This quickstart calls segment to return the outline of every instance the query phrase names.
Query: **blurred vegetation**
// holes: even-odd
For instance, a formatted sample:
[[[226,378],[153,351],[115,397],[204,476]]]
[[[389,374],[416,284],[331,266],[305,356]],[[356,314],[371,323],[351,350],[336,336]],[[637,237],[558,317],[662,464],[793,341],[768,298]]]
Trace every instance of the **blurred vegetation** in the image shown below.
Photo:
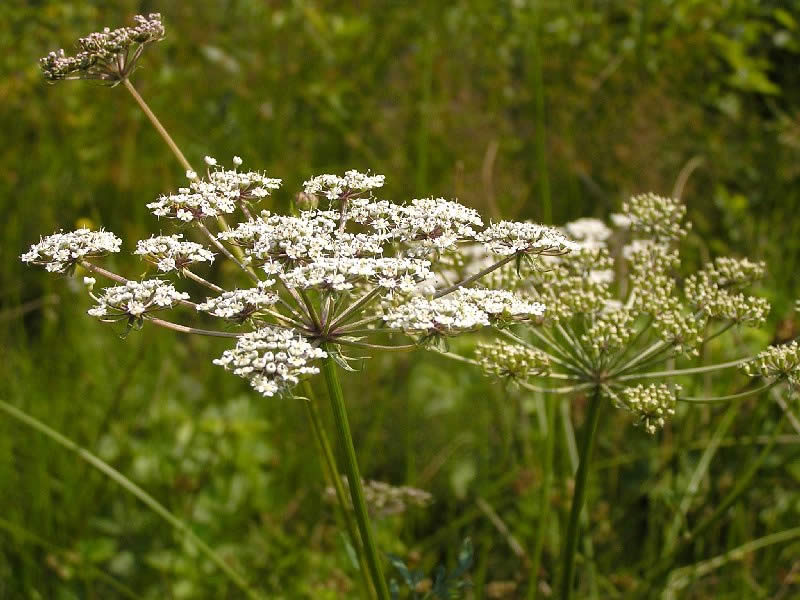
[[[5,142],[1,146],[0,376],[6,383],[0,398],[27,411],[110,463],[162,502],[270,598],[356,598],[357,577],[334,513],[322,500],[324,482],[301,404],[254,397],[242,382],[210,364],[225,342],[181,337],[149,328],[127,338],[84,317],[87,301],[75,282],[23,267],[16,257],[41,235],[82,224],[104,225],[132,244],[159,228],[143,204],[180,184],[183,172],[126,92],[78,81],[46,86],[37,67],[37,58],[99,27],[128,24],[132,14],[162,11],[168,38],[148,50],[132,80],[193,163],[207,153],[226,161],[234,154],[286,182],[278,206],[312,174],[356,168],[387,174],[386,196],[397,200],[432,195],[455,197],[495,217],[564,220],[608,214],[631,192],[680,193],[696,226],[691,239],[698,261],[728,251],[768,261],[774,340],[796,336],[791,316],[800,248],[800,4],[791,0],[639,0],[360,2],[224,0],[197,3],[10,1],[0,3],[0,122]],[[476,549],[470,594],[476,598],[519,598],[529,579],[527,568],[537,520],[542,401],[491,385],[472,370],[426,356],[373,358],[345,381],[363,472],[370,478],[428,489],[436,497],[433,507],[383,519],[378,528],[380,547],[426,573],[456,564],[462,541],[470,535]],[[3,416],[0,428],[0,598],[237,598],[228,580],[136,499],[43,436]],[[590,491],[589,535],[578,570],[584,597],[624,598],[662,547],[701,455],[716,431],[723,437],[689,502],[687,520],[695,523],[728,491],[778,419],[775,405],[766,398],[728,406],[684,409],[660,437],[653,440],[618,412],[605,414]],[[674,566],[712,558],[758,537],[795,527],[800,517],[800,447],[797,436],[783,436],[743,499]],[[796,539],[730,560],[676,592],[686,598],[792,598],[800,594],[800,544]],[[584,398],[561,407],[552,523],[545,540],[542,576],[551,581],[571,487],[571,430],[582,423]],[[742,334],[737,346],[710,349],[734,357],[768,340]],[[112,261],[123,272],[140,273],[142,264],[121,254]],[[707,384],[731,391],[741,382],[722,378]]]

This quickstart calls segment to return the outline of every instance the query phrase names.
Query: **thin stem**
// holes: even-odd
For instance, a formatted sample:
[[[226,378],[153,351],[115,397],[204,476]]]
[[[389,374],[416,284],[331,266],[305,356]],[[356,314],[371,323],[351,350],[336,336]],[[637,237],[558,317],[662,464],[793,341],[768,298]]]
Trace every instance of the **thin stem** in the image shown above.
[[[330,326],[329,330],[333,331],[340,325],[345,322],[350,316],[363,307],[377,296],[382,291],[381,288],[376,288],[365,294],[341,313],[335,317]]]
[[[511,340],[528,348],[535,349],[542,353],[552,362],[561,366],[579,376],[584,375],[584,372],[577,365],[566,359],[563,360],[504,329],[500,329],[497,333]],[[530,328],[531,332],[550,347],[554,351],[563,357],[563,352],[555,342],[551,341],[535,328]]]
[[[390,596],[381,569],[379,556],[371,529],[363,491],[362,481],[358,466],[343,395],[338,375],[335,361],[329,353],[328,357],[323,362],[323,370],[342,452],[354,511],[373,584],[380,600],[389,600]],[[323,344],[323,349],[328,350],[327,344]]]
[[[701,344],[705,344],[726,332],[727,331],[736,324],[734,321],[729,322],[729,323],[722,327],[716,332],[712,334],[708,337],[702,340]]]
[[[439,291],[434,294],[433,298],[437,299],[453,292],[460,288],[468,285],[490,273],[506,264],[512,260],[516,259],[517,254],[513,254],[492,265],[465,279]]]
[[[374,344],[338,338],[334,338],[330,342],[337,344],[361,348],[395,352],[401,352],[412,351],[419,348],[419,346],[415,344],[401,345],[394,346]]]
[[[299,294],[312,322],[313,325],[316,330],[322,332],[322,325],[319,317],[312,303],[310,298],[304,289],[300,289]]]
[[[237,572],[218,554],[191,530],[188,525],[176,517],[166,508],[154,498],[114,468],[68,438],[33,417],[0,399],[0,409],[15,419],[32,428],[66,449],[75,454],[118,484],[138,499],[154,512],[166,521],[176,530],[188,539],[220,569],[230,578],[233,583],[245,593],[248,598],[256,599],[260,597],[248,584],[242,575]]]
[[[186,171],[193,170],[191,166],[179,148],[144,100],[131,83],[127,77],[122,80],[124,85],[139,105],[154,127],[162,137],[178,160]]]
[[[615,377],[616,381],[623,381],[644,378],[657,378],[677,376],[688,375],[726,369],[741,366],[752,359],[748,357],[742,359],[700,367],[640,373],[637,373]]]
[[[518,384],[525,389],[530,391],[556,395],[563,394],[568,394],[588,389],[592,387],[595,383],[585,383],[578,385],[565,387],[555,388],[538,387],[523,381]]]
[[[724,396],[712,397],[678,397],[677,400],[682,402],[693,403],[708,403],[725,402],[742,398],[768,391],[768,390],[777,385],[777,381],[776,381],[752,390],[742,392]]]
[[[216,285],[197,275],[188,269],[186,268],[181,269],[181,273],[188,278],[210,289],[218,294],[224,293],[224,289]]]
[[[150,316],[145,316],[146,320],[158,326],[173,330],[178,332],[199,335],[214,337],[237,338],[243,334],[219,331],[202,329],[183,325]]]
[[[200,221],[195,221],[197,226],[217,249],[225,256],[234,263],[251,278],[254,282],[258,283],[260,281],[257,275],[252,270],[248,268],[223,245],[208,229],[205,224]]]
[[[342,481],[329,440],[321,420],[311,384],[307,380],[303,382],[304,391],[308,398],[304,403],[306,411],[317,446],[323,460],[323,471],[326,478],[335,491],[342,519],[354,550],[357,554],[360,566],[359,572],[364,590],[368,597],[373,598],[374,592],[368,577],[368,567],[365,559],[361,542],[358,536],[357,526],[351,513]]]
[[[603,401],[600,387],[596,386],[589,404],[581,447],[580,457],[566,536],[566,542],[562,558],[562,567],[559,587],[561,600],[571,600],[574,575],[575,557],[579,535],[579,526],[580,516],[584,503],[590,463],[593,450],[600,413],[600,407]]]
[[[94,273],[102,276],[124,285],[124,284],[128,283],[128,279],[91,263],[86,260],[81,260],[80,265],[86,269]]]
[[[543,462],[543,472],[540,492],[538,525],[531,562],[530,577],[527,598],[531,600],[535,600],[538,595],[538,579],[544,545],[545,533],[548,527],[550,515],[550,500],[553,478],[553,463],[556,435],[555,431],[557,407],[556,402],[545,402],[546,420],[547,426]]]

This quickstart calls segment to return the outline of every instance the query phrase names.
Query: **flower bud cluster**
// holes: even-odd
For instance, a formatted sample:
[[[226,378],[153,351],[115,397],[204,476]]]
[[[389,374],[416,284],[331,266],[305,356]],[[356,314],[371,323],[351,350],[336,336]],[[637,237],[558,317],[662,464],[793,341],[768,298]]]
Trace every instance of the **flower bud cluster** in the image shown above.
[[[189,182],[188,187],[180,188],[177,193],[160,196],[158,200],[147,204],[155,216],[171,218],[186,222],[233,213],[239,205],[256,202],[267,196],[281,185],[281,180],[267,177],[258,172],[241,172],[235,169],[231,170],[217,169],[209,172],[207,178],[202,179],[193,171],[186,172]],[[216,160],[206,156],[209,167],[216,165]],[[236,167],[242,163],[240,159],[235,161]]]
[[[551,370],[550,361],[542,351],[517,344],[500,341],[492,343],[479,343],[476,348],[476,358],[484,372],[493,377],[501,379],[525,380],[529,378],[548,374]]]
[[[159,271],[164,272],[183,269],[194,263],[203,262],[213,263],[215,255],[199,243],[184,241],[182,233],[168,236],[153,236],[145,240],[139,240],[134,254],[140,255],[146,260],[156,265]]]
[[[423,490],[408,486],[394,486],[388,483],[371,480],[370,481],[362,480],[364,499],[370,514],[377,517],[384,517],[402,513],[410,507],[419,507],[423,508],[431,504],[433,498],[431,494]],[[325,499],[330,502],[338,502],[334,487],[328,487],[325,491]],[[349,485],[347,476],[341,478],[345,486]],[[352,501],[348,498],[348,508],[352,510]]]
[[[59,232],[41,239],[39,243],[32,245],[29,251],[21,255],[21,261],[30,264],[43,265],[48,272],[54,272],[65,273],[78,262],[82,259],[103,256],[109,253],[120,252],[121,240],[112,233],[104,230],[94,231],[84,228],[75,231],[65,233]]]
[[[313,346],[305,339],[292,331],[268,327],[244,334],[238,338],[234,349],[225,351],[221,357],[212,362],[248,380],[252,388],[264,396],[272,396],[285,392],[291,387],[297,384],[302,376],[319,373],[319,368],[309,365],[313,361],[326,358],[326,352],[319,348]]]
[[[795,389],[800,389],[800,346],[796,340],[791,343],[770,347],[760,353],[752,360],[745,363],[742,367],[746,374],[752,377],[760,376],[769,379],[779,380],[784,379]]]
[[[695,310],[701,310],[710,317],[728,319],[736,323],[759,326],[765,322],[770,308],[769,303],[766,299],[734,292],[740,288],[746,286],[762,276],[764,271],[764,265],[747,260],[739,260],[728,258],[719,258],[713,263],[708,264],[704,269],[686,279],[684,290],[686,297]]]
[[[97,317],[102,320],[116,320],[127,317],[136,319],[140,319],[147,313],[170,308],[176,304],[189,299],[189,294],[177,291],[171,283],[157,279],[139,281],[128,281],[122,285],[104,288],[100,296],[91,295],[98,304],[87,311],[89,315]]]
[[[624,308],[616,310],[606,310],[599,313],[594,319],[581,337],[581,341],[585,348],[589,348],[596,357],[616,352],[624,348],[633,336],[635,331],[633,327],[634,317],[631,311]]]
[[[45,79],[52,81],[71,79],[97,79],[118,81],[129,73],[145,46],[164,38],[164,30],[159,13],[153,13],[146,16],[138,15],[133,18],[137,24],[133,27],[124,27],[112,30],[108,28],[79,39],[77,45],[80,51],[73,57],[66,55],[63,49],[53,52],[39,60]],[[130,52],[134,45],[138,47]]]
[[[639,421],[648,433],[653,434],[665,425],[667,419],[675,414],[675,405],[680,386],[673,384],[652,384],[644,385],[640,384],[635,386],[625,388],[622,392],[622,401],[624,406],[639,417]]]
[[[214,298],[208,298],[206,302],[197,304],[196,309],[210,314],[214,316],[239,322],[243,322],[257,313],[259,309],[273,305],[278,302],[279,296],[265,289],[274,284],[274,280],[260,281],[256,288],[227,291]]]
[[[545,311],[545,306],[538,302],[526,301],[505,290],[497,290],[460,288],[454,292],[444,297],[431,299],[414,295],[407,303],[388,309],[383,318],[388,327],[410,333],[453,335],[492,325],[503,324],[541,317]]]
[[[677,199],[662,197],[652,193],[647,193],[635,196],[623,204],[623,212],[628,218],[630,223],[629,227],[633,234],[649,238],[657,242],[669,242],[681,240],[687,233],[690,225],[682,223],[686,210],[685,206]]]

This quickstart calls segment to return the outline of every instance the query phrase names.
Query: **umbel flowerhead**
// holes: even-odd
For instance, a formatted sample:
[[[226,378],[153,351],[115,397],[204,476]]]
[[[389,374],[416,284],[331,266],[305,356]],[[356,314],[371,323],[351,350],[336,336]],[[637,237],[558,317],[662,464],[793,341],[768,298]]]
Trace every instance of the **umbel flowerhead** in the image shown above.
[[[579,247],[558,230],[530,223],[504,222],[486,225],[475,210],[444,198],[421,198],[400,205],[374,196],[384,183],[384,176],[350,171],[341,176],[328,174],[306,180],[302,193],[317,198],[315,204],[287,215],[257,209],[259,203],[281,185],[280,180],[242,169],[242,159],[235,157],[231,169],[206,156],[207,173],[187,172],[187,185],[146,205],[166,226],[180,229],[136,242],[134,251],[158,277],[134,282],[102,268],[94,260],[121,249],[121,241],[109,232],[83,230],[46,237],[21,257],[24,262],[43,265],[50,271],[66,272],[80,267],[117,283],[91,296],[97,303],[88,313],[108,323],[121,321],[131,327],[151,323],[184,332],[235,338],[235,347],[213,362],[248,380],[253,388],[266,397],[289,391],[304,376],[319,372],[312,362],[330,355],[346,366],[345,351],[412,350],[420,343],[447,338],[487,327],[503,327],[522,322],[541,322],[547,315],[547,302],[523,298],[509,290],[484,288],[480,280],[509,263],[562,256]],[[208,280],[209,265],[220,257],[232,261],[240,278],[230,287]],[[195,321],[223,320],[226,325],[216,329],[164,319],[165,311],[187,311]],[[460,279],[452,279],[454,263],[474,270]],[[475,245],[484,249],[476,263]]]
[[[767,301],[744,291],[764,274],[764,264],[744,259],[720,257],[686,276],[681,259],[681,244],[691,225],[685,221],[685,209],[677,200],[644,193],[625,202],[621,214],[612,216],[613,228],[598,219],[583,219],[567,224],[564,229],[581,247],[568,255],[546,258],[546,269],[534,269],[521,278],[509,266],[492,273],[490,287],[513,291],[518,298],[548,306],[542,318],[499,332],[499,339],[479,345],[474,361],[487,375],[517,382],[524,387],[550,393],[573,393],[598,390],[620,407],[632,412],[647,432],[654,433],[674,414],[676,401],[706,401],[679,396],[680,386],[669,380],[684,379],[694,373],[741,366],[747,359],[696,367],[664,368],[665,363],[695,361],[703,345],[734,327],[757,327],[763,324],[770,309]],[[795,345],[763,352],[749,367],[752,375],[797,381],[800,364]],[[532,385],[531,377],[558,382],[562,386]],[[761,387],[745,393],[762,391]]]
[[[45,79],[52,82],[71,79],[86,79],[99,80],[114,86],[129,76],[145,48],[152,43],[164,38],[164,30],[159,13],[153,13],[146,16],[138,15],[134,17],[135,26],[118,28],[113,30],[107,28],[80,38],[77,42],[78,52],[73,56],[68,56],[63,49],[51,52],[39,60]]]

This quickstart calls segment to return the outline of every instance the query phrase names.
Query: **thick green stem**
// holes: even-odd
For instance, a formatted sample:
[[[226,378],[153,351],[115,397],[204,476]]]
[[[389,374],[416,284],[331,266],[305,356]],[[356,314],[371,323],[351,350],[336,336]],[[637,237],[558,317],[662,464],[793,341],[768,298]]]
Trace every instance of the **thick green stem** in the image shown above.
[[[330,355],[323,361],[323,371],[327,386],[340,443],[354,511],[361,537],[365,556],[375,590],[380,600],[390,600],[389,592],[380,565],[380,561],[377,549],[371,529],[363,491],[361,476],[359,470],[342,391],[338,376],[335,360]]]
[[[580,459],[577,472],[566,538],[566,542],[562,557],[562,568],[559,586],[560,592],[559,600],[569,600],[572,596],[572,590],[574,575],[575,557],[579,535],[579,523],[581,513],[584,503],[590,463],[600,414],[600,407],[603,400],[600,388],[596,387],[590,400],[581,446]]]
[[[53,429],[33,417],[4,401],[0,401],[0,409],[13,418],[44,435],[67,450],[72,452],[121,486],[167,522],[177,531],[197,547],[199,551],[203,554],[228,576],[233,583],[249,598],[256,599],[261,598],[248,584],[242,575],[232,568],[226,560],[216,552],[194,533],[188,525],[176,517],[160,503],[146,492],[115,469],[88,451]]]
[[[545,444],[543,462],[543,472],[540,497],[538,524],[531,563],[530,581],[527,596],[528,600],[534,600],[538,595],[538,574],[540,568],[545,536],[550,516],[550,500],[553,478],[553,461],[556,436],[555,427],[556,423],[557,403],[556,399],[545,399],[545,405],[547,429],[545,433]]]
[[[328,437],[321,421],[311,385],[306,381],[304,385],[304,390],[309,399],[304,403],[306,411],[318,449],[323,459],[323,470],[329,483],[335,490],[341,515],[351,543],[359,561],[361,578],[365,593],[370,598],[374,598],[374,593],[368,575],[368,568],[358,534],[357,526],[349,509],[349,505],[342,481]]]

